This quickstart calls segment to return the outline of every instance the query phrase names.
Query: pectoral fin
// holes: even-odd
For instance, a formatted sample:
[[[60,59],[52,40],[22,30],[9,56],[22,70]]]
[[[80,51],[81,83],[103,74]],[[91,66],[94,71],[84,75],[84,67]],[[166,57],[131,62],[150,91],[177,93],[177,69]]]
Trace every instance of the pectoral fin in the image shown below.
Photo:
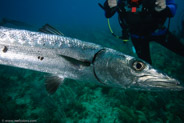
[[[86,60],[79,60],[68,56],[60,55],[59,56],[63,58],[69,62],[73,65],[77,67],[78,66],[79,68],[80,65],[85,66],[86,66],[86,67],[91,65],[91,62]]]
[[[49,94],[51,94],[55,93],[59,86],[63,83],[64,83],[64,78],[59,76],[48,76],[50,77],[46,77],[46,79],[45,83],[46,89]]]

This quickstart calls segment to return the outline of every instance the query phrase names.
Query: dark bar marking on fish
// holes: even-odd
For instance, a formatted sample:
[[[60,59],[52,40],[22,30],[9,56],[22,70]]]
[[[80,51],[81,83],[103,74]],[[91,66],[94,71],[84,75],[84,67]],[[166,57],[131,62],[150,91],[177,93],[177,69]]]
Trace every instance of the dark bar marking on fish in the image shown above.
[[[41,57],[40,60],[43,60],[44,58],[45,57]]]
[[[5,53],[8,51],[8,47],[6,46],[4,46],[2,51]]]
[[[45,57],[38,56],[38,59],[43,60],[44,58]]]

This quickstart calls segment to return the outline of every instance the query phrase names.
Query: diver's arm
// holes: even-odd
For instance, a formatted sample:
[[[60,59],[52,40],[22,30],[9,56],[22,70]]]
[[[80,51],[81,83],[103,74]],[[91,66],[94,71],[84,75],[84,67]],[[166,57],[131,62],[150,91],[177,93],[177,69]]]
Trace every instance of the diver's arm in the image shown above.
[[[166,4],[170,11],[170,17],[174,17],[175,16],[177,7],[175,1],[173,0],[166,0]]]
[[[117,5],[115,6],[110,7],[108,3],[108,0],[105,1],[107,2],[104,3],[105,17],[108,18],[112,17],[115,13],[117,10]]]
[[[176,5],[174,0],[165,0],[165,7],[165,8],[162,9],[160,6],[160,12],[159,10],[159,6],[157,2],[156,5],[154,15],[158,17],[173,17],[175,15],[176,11]],[[162,7],[164,7],[164,5],[162,3],[161,5],[163,5]]]

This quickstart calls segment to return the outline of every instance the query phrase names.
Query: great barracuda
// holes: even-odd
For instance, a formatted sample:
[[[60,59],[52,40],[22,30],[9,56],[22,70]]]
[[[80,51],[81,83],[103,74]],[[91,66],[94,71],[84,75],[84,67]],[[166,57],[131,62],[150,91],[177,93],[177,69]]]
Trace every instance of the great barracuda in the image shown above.
[[[46,88],[49,93],[54,93],[57,89],[59,85],[63,83],[64,79],[68,78],[80,81],[100,83],[100,84],[114,87],[118,87],[126,89],[151,90],[183,90],[184,88],[176,79],[170,77],[165,74],[160,72],[147,63],[142,60],[124,54],[115,50],[91,43],[85,42],[67,37],[36,32],[0,27],[0,64],[38,71],[52,74],[53,76],[47,78],[46,83]]]

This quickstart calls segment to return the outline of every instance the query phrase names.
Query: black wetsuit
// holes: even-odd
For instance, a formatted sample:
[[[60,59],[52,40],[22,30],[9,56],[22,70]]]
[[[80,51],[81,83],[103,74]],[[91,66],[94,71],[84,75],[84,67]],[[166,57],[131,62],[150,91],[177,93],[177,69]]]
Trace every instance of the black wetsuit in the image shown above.
[[[125,33],[128,29],[129,34],[130,32],[131,39],[136,50],[138,57],[150,63],[151,65],[151,60],[149,46],[150,41],[154,41],[157,42],[165,47],[182,56],[184,56],[184,46],[176,36],[167,31],[167,29],[163,27],[163,25],[168,17],[172,17],[173,13],[169,7],[171,7],[167,5],[166,9],[165,9],[160,12],[156,12],[154,8],[155,2],[154,0],[143,0],[138,8],[138,9],[141,8],[139,12],[132,12],[127,10],[127,4],[126,0],[119,0],[118,5],[117,7],[111,8],[108,5],[107,1],[104,3],[105,15],[108,19],[109,18],[114,15],[115,12],[118,12],[121,26]],[[167,0],[167,3],[172,4],[173,4],[172,1],[174,0]]]

